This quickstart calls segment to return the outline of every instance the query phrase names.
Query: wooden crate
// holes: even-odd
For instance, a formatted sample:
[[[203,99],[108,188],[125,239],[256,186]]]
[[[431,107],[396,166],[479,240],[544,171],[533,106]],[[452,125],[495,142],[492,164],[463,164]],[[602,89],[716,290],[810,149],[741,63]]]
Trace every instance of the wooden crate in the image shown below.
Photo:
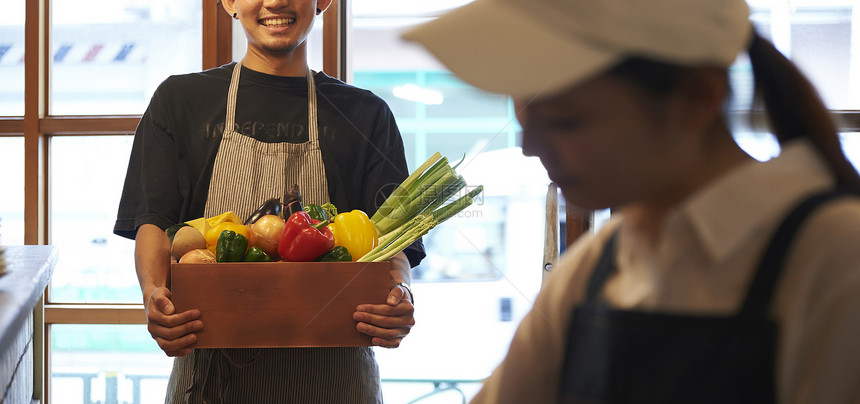
[[[370,337],[358,332],[352,316],[358,304],[384,304],[388,291],[390,263],[318,262],[305,263],[278,262],[262,263],[171,264],[171,294],[177,312],[195,308],[200,310],[204,328],[197,333],[198,342],[193,346],[199,348],[288,347],[370,346]]]

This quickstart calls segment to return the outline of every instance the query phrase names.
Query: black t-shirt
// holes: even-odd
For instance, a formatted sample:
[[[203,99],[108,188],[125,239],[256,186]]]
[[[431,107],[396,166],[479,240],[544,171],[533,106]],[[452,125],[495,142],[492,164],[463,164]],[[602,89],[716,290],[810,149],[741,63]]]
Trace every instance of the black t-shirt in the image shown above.
[[[137,128],[114,231],[118,235],[132,239],[141,224],[154,224],[163,229],[174,224],[203,216],[212,170],[224,129],[228,88],[235,62],[212,70],[168,77],[157,89]],[[391,111],[383,100],[369,91],[353,87],[319,72],[314,78],[317,89],[319,139],[328,184],[330,200],[341,211],[360,209],[372,216],[387,195],[408,176],[402,139]],[[235,131],[263,142],[274,143],[280,142],[301,143],[308,141],[307,78],[272,76],[242,67],[236,105]],[[425,255],[420,240],[405,250],[412,265],[416,266]],[[248,181],[264,181],[250,177]]]

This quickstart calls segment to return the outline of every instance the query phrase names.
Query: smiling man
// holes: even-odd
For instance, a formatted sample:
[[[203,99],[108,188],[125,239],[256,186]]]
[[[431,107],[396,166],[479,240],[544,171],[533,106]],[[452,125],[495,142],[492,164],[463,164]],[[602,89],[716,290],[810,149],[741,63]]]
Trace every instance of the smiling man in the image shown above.
[[[223,6],[233,17],[241,22],[247,38],[247,51],[242,64],[253,70],[276,75],[303,76],[307,69],[307,44],[306,39],[313,25],[315,13],[319,13],[330,4],[332,0],[286,2],[286,1],[228,0],[222,2]],[[280,4],[289,5],[281,8]]]
[[[168,240],[163,230],[176,223],[233,210],[243,219],[273,195],[283,195],[287,184],[299,184],[305,203],[323,204],[331,201],[341,211],[360,209],[372,215],[380,204],[381,191],[401,182],[408,175],[402,139],[388,105],[375,95],[309,69],[307,62],[307,39],[316,17],[329,6],[332,0],[222,0],[223,8],[243,25],[248,49],[242,60],[203,72],[169,77],[158,87],[137,129],[114,232],[137,241],[135,261],[148,319],[148,330],[165,354],[176,357],[167,392],[166,403],[381,403],[379,372],[370,347],[330,348],[191,349],[197,338],[195,333],[205,327],[197,309],[176,313],[167,287],[170,260]],[[385,305],[360,305],[353,316],[359,331],[371,336],[374,346],[397,347],[414,324],[411,294],[407,290],[411,269],[425,256],[420,240],[392,259],[390,294]]]

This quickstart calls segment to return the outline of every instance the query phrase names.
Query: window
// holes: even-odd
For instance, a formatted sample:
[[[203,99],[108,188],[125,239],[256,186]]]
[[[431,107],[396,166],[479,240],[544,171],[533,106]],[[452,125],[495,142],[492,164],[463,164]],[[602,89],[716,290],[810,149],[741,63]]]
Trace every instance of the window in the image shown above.
[[[36,96],[40,88],[48,89],[43,111],[28,111],[24,122],[41,112],[38,126],[44,133],[25,133],[25,137],[39,138],[40,151],[20,150],[31,169],[44,168],[43,182],[30,185],[34,191],[49,194],[45,220],[36,213],[26,214],[27,219],[46,227],[45,242],[57,246],[63,258],[59,260],[46,296],[46,318],[50,332],[51,357],[46,359],[46,390],[42,402],[161,402],[172,361],[161,352],[142,324],[145,317],[140,306],[140,291],[133,268],[133,241],[114,236],[112,230],[135,127],[157,85],[169,75],[197,71],[203,68],[201,3],[193,0],[145,2],[135,0],[71,2],[67,0],[31,1],[27,1],[28,13],[42,5],[49,9],[46,38],[27,38],[50,43],[45,81],[38,81],[39,88],[26,88],[27,98]]]
[[[51,403],[163,403],[168,379],[173,360],[165,356],[147,331],[145,325],[96,325],[63,324],[52,326],[51,351]]]
[[[158,84],[169,75],[198,71],[201,66],[201,9],[199,1],[187,0],[148,2],[144,1],[70,0],[53,0],[51,4],[51,101],[50,111],[54,115],[101,115],[142,114]]]
[[[455,163],[463,159],[457,170],[471,186],[483,184],[484,192],[472,206],[434,229],[424,239],[428,256],[413,272],[413,289],[419,302],[418,322],[398,350],[376,350],[386,403],[406,403],[433,392],[433,382],[446,384],[455,390],[437,391],[436,402],[452,402],[457,391],[470,398],[502,358],[519,321],[531,306],[540,286],[545,199],[549,178],[537,158],[525,158],[518,147],[517,124],[509,97],[486,93],[461,81],[416,45],[400,41],[401,31],[468,1],[422,1],[405,3],[396,1],[357,1],[352,3],[352,29],[349,33],[350,57],[353,85],[371,90],[385,100],[391,108],[403,137],[409,168],[414,170],[436,151]],[[402,363],[421,364],[403,368]]]
[[[134,241],[114,236],[112,232],[125,174],[123,167],[127,166],[133,136],[64,136],[52,138],[50,142],[50,192],[54,201],[50,207],[50,226],[51,244],[57,246],[62,253],[63,259],[59,260],[50,284],[50,300],[55,303],[138,303],[142,300],[139,285],[133,267]],[[104,170],[105,166],[119,169]]]
[[[802,0],[800,1],[750,1],[752,11],[751,18],[761,34],[772,40],[779,50],[795,62],[810,78],[818,89],[829,108],[836,110],[860,110],[860,99],[857,95],[860,90],[860,25],[860,8],[855,1],[825,0]]]
[[[841,138],[843,147],[843,151],[850,162],[856,167],[860,167],[860,132],[849,132],[847,133],[842,133]]]
[[[0,83],[0,116],[24,116],[24,44],[25,0],[9,0],[4,6],[4,11],[0,17],[0,77],[4,78]]]
[[[24,156],[24,146],[23,137],[0,137],[0,171],[3,175],[2,193],[0,193],[0,245],[19,245],[24,243],[24,175],[20,168],[23,164]]]
[[[825,0],[776,1],[772,0],[750,0],[751,19],[759,33],[772,41],[779,50],[797,64],[817,88],[824,102],[837,116],[843,130],[856,132],[860,126],[860,42],[860,5],[853,1]],[[734,132],[739,142],[750,154],[762,161],[779,154],[778,144],[770,134],[758,132],[748,126],[749,118],[747,112],[752,104],[752,74],[749,61],[741,56],[731,70],[734,94],[731,109],[738,111],[733,122]],[[842,133],[843,149],[850,158],[860,153],[856,133]],[[855,156],[852,162],[857,166],[857,160]]]

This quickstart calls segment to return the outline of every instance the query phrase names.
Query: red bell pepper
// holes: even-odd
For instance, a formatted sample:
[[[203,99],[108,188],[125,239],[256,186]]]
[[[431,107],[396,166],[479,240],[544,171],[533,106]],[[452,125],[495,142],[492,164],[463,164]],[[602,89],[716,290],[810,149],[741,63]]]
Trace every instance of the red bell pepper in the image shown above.
[[[287,261],[302,262],[313,261],[333,248],[335,242],[332,233],[326,226],[328,221],[321,222],[310,218],[306,211],[297,211],[288,218],[280,241],[278,245],[278,254]]]

